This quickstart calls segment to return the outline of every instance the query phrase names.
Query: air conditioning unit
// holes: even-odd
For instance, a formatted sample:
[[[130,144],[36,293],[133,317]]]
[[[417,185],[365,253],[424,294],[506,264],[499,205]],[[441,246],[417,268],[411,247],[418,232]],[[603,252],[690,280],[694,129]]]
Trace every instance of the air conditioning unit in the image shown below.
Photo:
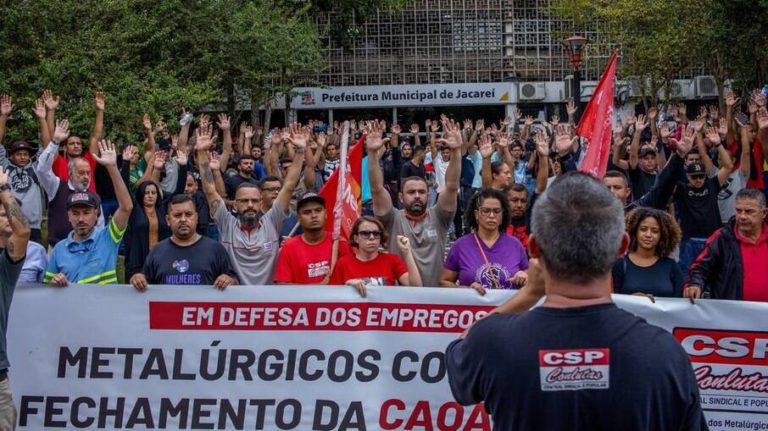
[[[568,101],[573,99],[573,75],[567,75],[564,79],[564,101]]]
[[[589,100],[595,92],[597,85],[582,85],[580,98],[582,102],[584,102],[589,101]]]
[[[520,83],[518,88],[519,98],[520,101],[540,101],[546,99],[546,87],[545,83]]]
[[[692,80],[679,79],[670,82],[668,88],[669,94],[667,95],[667,88],[661,88],[658,94],[660,98],[665,100],[676,99],[689,99],[693,98],[692,84],[693,84]]]
[[[717,82],[713,76],[696,76],[694,79],[694,94],[696,98],[700,99],[717,98],[719,94],[718,89]]]

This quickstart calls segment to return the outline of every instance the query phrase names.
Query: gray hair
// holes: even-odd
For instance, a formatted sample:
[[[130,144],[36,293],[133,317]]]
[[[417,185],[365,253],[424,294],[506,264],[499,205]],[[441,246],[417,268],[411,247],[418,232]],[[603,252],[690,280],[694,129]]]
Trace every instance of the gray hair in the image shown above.
[[[752,199],[757,201],[759,208],[766,208],[766,197],[764,193],[760,190],[753,188],[744,188],[737,193],[735,198],[736,200],[747,199]]]
[[[576,172],[570,172],[559,177],[534,204],[532,222],[532,232],[540,249],[542,260],[548,272],[555,278],[579,284],[584,284],[609,272],[617,257],[625,231],[623,207],[619,200],[615,198],[603,184],[587,174]]]

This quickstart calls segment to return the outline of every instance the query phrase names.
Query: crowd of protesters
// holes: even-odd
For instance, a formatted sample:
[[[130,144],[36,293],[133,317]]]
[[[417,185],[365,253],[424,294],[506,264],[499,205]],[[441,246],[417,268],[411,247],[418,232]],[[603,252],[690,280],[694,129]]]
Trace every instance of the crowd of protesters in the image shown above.
[[[364,297],[368,285],[467,287],[478,291],[525,288],[528,278],[528,245],[533,204],[561,174],[578,170],[590,143],[575,135],[575,104],[567,104],[568,119],[537,120],[517,113],[504,119],[453,120],[445,116],[407,129],[375,120],[350,123],[349,146],[364,137],[363,214],[354,224],[348,240],[335,241],[326,228],[329,215],[324,198],[318,192],[340,165],[342,125],[313,121],[264,132],[244,122],[236,127],[224,113],[215,118],[181,112],[177,134],[145,115],[138,126],[144,127],[144,142],[114,144],[104,139],[108,104],[104,93],[95,93],[95,120],[89,137],[73,136],[66,119],[56,117],[59,99],[46,89],[32,109],[39,125],[39,136],[0,146],[0,191],[9,190],[24,217],[31,238],[19,281],[64,286],[81,283],[110,284],[123,279],[141,292],[153,285],[211,285],[223,290],[231,285],[318,284],[351,285]],[[768,301],[768,234],[764,164],[768,155],[768,113],[765,95],[756,91],[743,103],[729,92],[723,113],[716,107],[705,107],[690,117],[686,104],[657,107],[616,120],[608,170],[602,182],[625,208],[628,246],[613,267],[613,292],[649,296]],[[0,210],[1,246],[10,251],[12,219],[7,205]],[[11,96],[0,96],[0,142],[13,107]],[[578,225],[584,233],[603,228],[587,219]],[[118,274],[118,255],[124,255],[125,274]]]

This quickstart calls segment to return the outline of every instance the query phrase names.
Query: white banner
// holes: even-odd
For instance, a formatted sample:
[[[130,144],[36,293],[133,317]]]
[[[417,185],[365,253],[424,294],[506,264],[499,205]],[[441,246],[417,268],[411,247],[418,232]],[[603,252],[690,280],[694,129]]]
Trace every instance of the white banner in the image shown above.
[[[74,286],[66,288],[21,287],[16,290],[9,321],[8,345],[11,362],[10,380],[19,412],[19,429],[50,429],[397,430],[490,430],[491,422],[481,406],[462,407],[452,401],[442,356],[445,348],[462,330],[511,293],[492,290],[485,298],[468,289],[403,288],[372,288],[363,300],[349,287],[231,287],[224,292],[202,287],[152,287],[143,295],[126,286]],[[691,356],[711,430],[768,429],[768,304],[715,301],[658,300],[653,305],[646,298],[616,296],[619,305],[674,333]]]
[[[464,84],[393,85],[387,86],[365,86],[321,88],[315,87],[297,88],[293,90],[298,95],[292,100],[291,109],[326,109],[330,108],[391,107],[464,105],[500,105],[512,103],[511,97],[513,88],[512,83],[468,83]]]

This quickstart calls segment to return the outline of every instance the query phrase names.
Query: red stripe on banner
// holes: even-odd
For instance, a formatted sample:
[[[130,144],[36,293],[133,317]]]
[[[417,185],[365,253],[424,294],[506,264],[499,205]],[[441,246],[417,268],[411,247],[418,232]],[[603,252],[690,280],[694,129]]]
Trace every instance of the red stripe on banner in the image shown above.
[[[672,333],[689,355],[691,362],[698,363],[735,364],[761,366],[768,366],[768,332],[738,331],[680,328],[675,328]]]
[[[462,331],[487,314],[494,306],[476,306],[437,304],[350,303],[289,303],[267,302],[250,303],[240,302],[166,302],[150,301],[149,306],[149,319],[150,329],[161,330],[238,330],[261,331],[290,330],[313,331],[381,331],[449,333]]]

